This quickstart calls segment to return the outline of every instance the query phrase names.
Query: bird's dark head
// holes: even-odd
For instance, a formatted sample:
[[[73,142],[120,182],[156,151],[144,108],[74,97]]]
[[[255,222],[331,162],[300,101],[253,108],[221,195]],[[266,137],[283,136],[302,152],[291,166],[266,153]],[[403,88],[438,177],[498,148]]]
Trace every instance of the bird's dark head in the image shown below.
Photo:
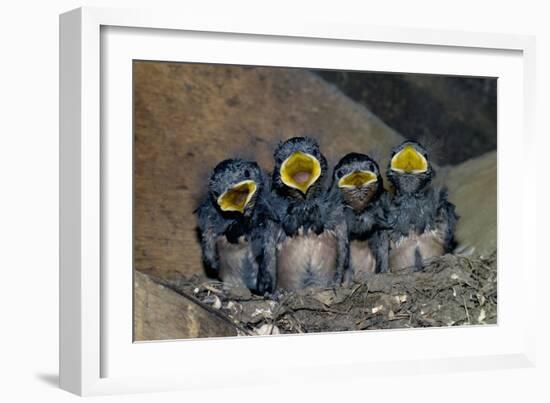
[[[394,186],[398,194],[412,194],[422,190],[425,186],[429,184],[435,175],[435,172],[432,166],[426,149],[419,143],[415,141],[406,141],[393,149],[387,172],[388,178]]]
[[[260,168],[256,162],[252,162],[239,159],[228,159],[219,163],[214,169],[209,181],[209,191],[215,205],[223,212],[229,214],[235,214],[250,215],[254,208],[256,199],[263,185],[262,173]]]
[[[350,153],[343,157],[334,168],[333,177],[332,188],[337,187],[342,197],[344,202],[355,210],[360,211],[364,210],[370,202],[378,198],[383,190],[383,182],[378,165],[373,159],[366,155],[355,153]]]
[[[325,158],[321,153],[318,144],[314,139],[307,137],[294,137],[278,145],[274,153],[275,164],[273,174],[273,185],[276,190],[294,198],[306,198],[314,196],[320,193],[322,189],[322,182],[327,170],[327,163]]]

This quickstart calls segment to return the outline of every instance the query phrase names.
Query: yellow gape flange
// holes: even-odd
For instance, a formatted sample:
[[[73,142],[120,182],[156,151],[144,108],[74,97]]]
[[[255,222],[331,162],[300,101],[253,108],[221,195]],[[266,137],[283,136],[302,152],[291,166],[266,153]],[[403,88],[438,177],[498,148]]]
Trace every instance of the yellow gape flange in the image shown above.
[[[257,189],[257,186],[255,182],[251,180],[247,180],[240,182],[233,186],[218,197],[217,202],[222,211],[236,211],[243,213],[246,206],[249,203]]]
[[[361,187],[377,181],[377,177],[375,173],[371,171],[366,170],[366,171],[361,170],[357,171],[354,171],[342,177],[338,182],[338,186],[341,188],[359,188]]]
[[[408,145],[392,157],[390,166],[393,171],[404,173],[410,173],[414,174],[426,172],[428,168],[428,164],[426,158],[420,153],[411,145]]]
[[[298,151],[295,152],[286,159],[281,166],[280,170],[281,180],[285,185],[299,190],[304,194],[306,194],[308,189],[317,181],[321,174],[321,167],[319,161],[313,156],[309,154]]]

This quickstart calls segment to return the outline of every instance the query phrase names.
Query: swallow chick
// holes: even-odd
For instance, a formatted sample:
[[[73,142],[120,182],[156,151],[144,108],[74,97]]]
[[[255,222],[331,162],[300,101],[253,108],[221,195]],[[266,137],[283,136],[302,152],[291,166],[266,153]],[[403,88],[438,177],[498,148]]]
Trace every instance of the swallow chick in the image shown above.
[[[334,168],[331,189],[331,197],[338,203],[343,205],[349,240],[349,263],[345,273],[345,281],[364,282],[369,274],[388,271],[388,259],[389,239],[386,230],[386,215],[389,204],[388,196],[383,187],[383,180],[377,163],[367,155],[355,153],[350,153],[343,157]]]
[[[257,289],[258,270],[262,252],[262,233],[266,219],[263,215],[266,210],[263,200],[265,188],[265,176],[257,163],[238,159],[229,159],[221,162],[214,169],[209,181],[208,190],[208,196],[197,210],[203,260],[206,267],[213,272],[225,283],[235,286],[244,286],[256,292]]]
[[[277,218],[277,222],[266,245],[275,245],[275,256],[267,259],[271,264],[266,264],[264,273],[271,273],[267,277],[276,280],[277,289],[298,290],[308,287],[325,288],[341,282],[347,256],[346,228],[342,208],[338,206],[332,206],[323,183],[327,170],[327,162],[314,139],[306,137],[296,137],[279,144],[274,153],[275,164],[272,179],[272,205]]]
[[[395,194],[392,200],[388,217],[390,228],[390,245],[389,264],[392,271],[411,267],[416,270],[423,270],[425,260],[453,251],[454,233],[458,217],[455,213],[455,206],[449,202],[446,189],[442,188],[432,188],[431,183],[435,173],[426,150],[420,143],[413,141],[406,141],[393,149],[387,172],[387,176],[395,189]]]

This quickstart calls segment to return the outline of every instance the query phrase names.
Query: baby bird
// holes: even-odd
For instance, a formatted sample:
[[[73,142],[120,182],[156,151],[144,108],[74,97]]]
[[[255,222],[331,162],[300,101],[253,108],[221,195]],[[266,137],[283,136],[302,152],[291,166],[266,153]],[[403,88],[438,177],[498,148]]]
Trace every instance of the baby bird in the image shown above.
[[[264,196],[265,188],[265,176],[257,163],[238,159],[229,159],[221,162],[214,169],[209,181],[209,195],[197,210],[203,260],[206,267],[218,275],[223,282],[235,286],[244,286],[254,291],[257,291],[258,267],[261,260],[264,225],[269,210],[266,206]]]
[[[364,282],[369,274],[388,271],[388,254],[389,242],[388,235],[385,229],[387,225],[385,216],[389,205],[388,195],[384,190],[382,178],[377,163],[367,155],[355,153],[350,153],[343,157],[334,168],[331,195],[335,202],[343,205],[349,240],[349,266],[345,273],[345,281]]]
[[[454,233],[458,217],[455,213],[455,206],[448,201],[446,189],[430,187],[435,172],[429,160],[428,154],[422,145],[414,141],[406,141],[393,149],[387,172],[387,176],[395,188],[395,194],[391,203],[388,219],[390,227],[390,246],[389,263],[391,270],[411,267],[416,270],[422,270],[426,259],[442,255],[452,250],[454,239]]]
[[[323,180],[327,171],[327,163],[316,141],[307,137],[296,137],[279,144],[274,153],[275,164],[272,179],[272,204],[277,220],[270,232],[271,236],[265,243],[267,251],[272,251],[271,245],[276,246],[273,256],[265,258],[262,273],[280,289],[295,290],[311,287],[329,287],[341,281],[348,254],[345,223],[342,206],[331,206],[326,192],[323,186]]]

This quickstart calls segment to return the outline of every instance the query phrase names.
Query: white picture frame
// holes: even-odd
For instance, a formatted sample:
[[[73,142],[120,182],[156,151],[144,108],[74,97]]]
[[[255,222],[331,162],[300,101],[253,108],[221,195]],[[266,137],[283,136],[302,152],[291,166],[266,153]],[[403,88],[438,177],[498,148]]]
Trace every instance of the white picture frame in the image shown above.
[[[283,21],[232,19],[210,19],[151,10],[124,10],[83,7],[60,16],[60,386],[79,395],[126,393],[233,385],[250,385],[274,382],[292,382],[299,375],[301,379],[343,378],[385,373],[433,372],[534,366],[534,326],[526,312],[534,312],[536,268],[533,237],[535,221],[534,196],[517,195],[509,183],[535,190],[536,175],[524,177],[508,163],[513,155],[527,162],[534,154],[533,119],[535,79],[535,41],[529,36],[368,26],[307,19]],[[131,92],[128,87],[128,62],[136,58],[153,60],[343,68],[451,74],[499,76],[498,218],[499,318],[497,326],[358,332],[296,336],[257,337],[142,343],[133,343],[131,336],[131,265],[127,268],[132,214],[106,214],[110,211],[125,212],[131,204],[131,123]],[[202,364],[199,358],[209,354],[236,363],[231,373]],[[506,297],[514,286],[523,297],[521,311]],[[340,57],[325,59],[319,49],[338,52]],[[514,206],[508,196],[521,198]],[[120,170],[111,163],[116,154]],[[301,57],[302,49],[313,49]]]

